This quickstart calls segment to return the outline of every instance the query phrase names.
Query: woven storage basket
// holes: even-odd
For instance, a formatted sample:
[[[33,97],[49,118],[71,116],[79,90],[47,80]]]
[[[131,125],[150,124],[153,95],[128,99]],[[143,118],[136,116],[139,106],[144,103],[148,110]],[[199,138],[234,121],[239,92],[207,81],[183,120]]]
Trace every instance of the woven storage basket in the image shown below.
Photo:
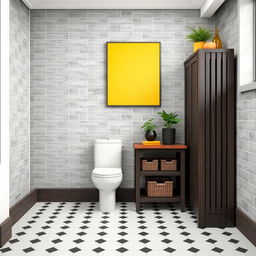
[[[163,183],[159,183],[156,181],[147,181],[147,196],[150,197],[172,197],[173,195],[173,181],[166,181]]]
[[[158,161],[157,159],[153,160],[148,160],[144,159],[143,161],[142,159],[142,171],[158,171]]]
[[[163,158],[160,162],[161,171],[176,171],[177,169],[177,160],[174,159],[170,161],[167,160],[163,160]]]

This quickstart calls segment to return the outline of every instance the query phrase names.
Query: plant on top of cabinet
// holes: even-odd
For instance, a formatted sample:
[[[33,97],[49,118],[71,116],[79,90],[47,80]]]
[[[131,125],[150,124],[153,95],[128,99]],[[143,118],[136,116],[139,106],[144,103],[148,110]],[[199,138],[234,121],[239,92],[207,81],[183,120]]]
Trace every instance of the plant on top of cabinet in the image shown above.
[[[191,29],[191,33],[187,35],[187,39],[193,42],[194,44],[194,52],[199,49],[203,49],[204,47],[205,42],[211,39],[212,37],[212,33],[208,29],[201,27],[197,27],[199,28],[189,28]]]
[[[216,43],[214,42],[206,42],[204,45],[204,49],[216,49]]]
[[[162,128],[162,136],[163,144],[170,145],[175,144],[175,139],[176,129],[171,127],[173,126],[173,125],[178,123],[181,122],[181,119],[177,118],[178,114],[174,113],[167,113],[163,110],[162,112],[158,112],[158,113],[163,119],[164,122],[165,120],[165,125],[164,123],[165,128]]]
[[[154,141],[156,139],[157,133],[156,135],[155,129],[158,127],[153,123],[153,119],[151,119],[147,121],[140,127],[143,128],[145,131],[145,136],[146,140],[150,141]]]

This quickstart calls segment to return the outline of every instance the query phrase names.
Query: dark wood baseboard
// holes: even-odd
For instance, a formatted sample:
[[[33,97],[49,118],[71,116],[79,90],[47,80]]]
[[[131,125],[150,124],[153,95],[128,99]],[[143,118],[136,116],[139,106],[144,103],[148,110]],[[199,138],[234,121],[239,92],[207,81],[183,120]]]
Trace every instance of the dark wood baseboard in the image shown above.
[[[0,225],[0,248],[11,238],[12,230],[12,226],[27,213],[27,211],[31,209],[31,208],[37,201],[37,190],[35,189],[29,193],[23,198],[10,208],[9,215],[8,219],[7,219],[2,223]]]
[[[119,188],[117,189],[116,198],[117,202],[135,202],[135,189],[131,188]]]
[[[15,204],[15,205],[10,208],[10,217],[13,225],[21,218],[25,215],[27,211],[31,209],[33,205],[37,202],[37,190],[35,189],[29,193],[22,199]]]
[[[236,226],[245,237],[252,243],[256,246],[256,222],[255,222],[249,218],[246,214],[243,213],[240,209],[236,208]]]
[[[71,188],[69,189],[63,188],[57,189],[59,188],[55,189],[38,189],[38,202],[84,202],[89,201],[94,202],[98,201],[98,193],[97,189],[91,188],[86,188],[88,189],[82,188]]]
[[[99,194],[97,189],[95,188],[72,188],[68,189],[62,188],[64,189],[37,189],[37,201],[40,202],[98,202],[99,198]],[[118,188],[116,194],[116,200],[120,202],[120,201],[129,202],[134,202],[135,200],[135,193],[134,189],[124,188]]]
[[[5,220],[5,221],[0,224],[0,248],[11,238],[12,232],[12,221],[10,217]]]

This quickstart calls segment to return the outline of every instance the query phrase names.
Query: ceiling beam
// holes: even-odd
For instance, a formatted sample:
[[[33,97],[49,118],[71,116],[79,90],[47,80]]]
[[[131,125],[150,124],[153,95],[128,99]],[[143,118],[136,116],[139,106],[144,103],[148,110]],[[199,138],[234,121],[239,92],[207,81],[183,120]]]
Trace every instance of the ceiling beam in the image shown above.
[[[201,17],[211,17],[217,10],[225,1],[226,0],[206,0],[202,7],[201,8]]]
[[[200,9],[200,8],[205,0],[107,0],[109,1],[103,0],[21,0],[28,8],[33,9]]]

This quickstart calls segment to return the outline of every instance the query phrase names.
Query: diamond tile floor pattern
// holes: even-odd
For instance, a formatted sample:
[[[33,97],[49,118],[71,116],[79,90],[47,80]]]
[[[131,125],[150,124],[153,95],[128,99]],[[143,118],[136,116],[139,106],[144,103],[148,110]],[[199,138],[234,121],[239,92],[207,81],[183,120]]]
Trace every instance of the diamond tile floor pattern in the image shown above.
[[[48,255],[59,255],[63,256],[76,255],[90,256],[97,255],[105,255],[109,256],[122,255],[152,255],[156,256],[169,255],[189,256],[190,255],[202,255],[206,256],[215,255],[227,255],[225,256],[245,255],[256,256],[256,248],[235,228],[209,228],[201,229],[197,228],[196,218],[193,212],[189,210],[183,213],[172,204],[143,204],[140,213],[135,212],[135,203],[118,203],[116,211],[112,213],[104,213],[98,212],[98,203],[62,203],[37,203],[13,228],[13,237],[0,251],[0,255],[10,255],[14,256],[33,255],[39,256]]]

